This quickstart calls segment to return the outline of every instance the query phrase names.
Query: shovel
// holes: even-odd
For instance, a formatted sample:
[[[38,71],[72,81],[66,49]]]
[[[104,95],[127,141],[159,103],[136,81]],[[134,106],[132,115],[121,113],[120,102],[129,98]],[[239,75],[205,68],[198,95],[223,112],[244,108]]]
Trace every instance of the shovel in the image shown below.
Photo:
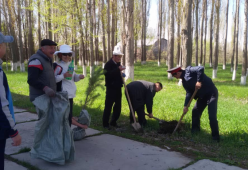
[[[125,89],[126,93],[126,94],[130,108],[131,112],[133,117],[134,123],[132,123],[132,127],[136,130],[135,131],[139,132],[142,131],[142,128],[140,124],[136,122],[136,120],[133,109],[129,96],[128,91],[126,87],[125,81],[124,80],[122,76],[122,74],[120,71],[122,79]]]
[[[177,125],[172,134],[173,135],[175,133],[179,126],[183,118],[186,113],[184,111]],[[187,105],[186,107],[188,108],[196,94],[198,90],[199,89],[195,89],[195,90]]]
[[[153,116],[152,118],[156,119],[157,120],[161,123],[162,123],[166,121],[160,119]],[[146,116],[149,116],[149,114],[145,113]]]

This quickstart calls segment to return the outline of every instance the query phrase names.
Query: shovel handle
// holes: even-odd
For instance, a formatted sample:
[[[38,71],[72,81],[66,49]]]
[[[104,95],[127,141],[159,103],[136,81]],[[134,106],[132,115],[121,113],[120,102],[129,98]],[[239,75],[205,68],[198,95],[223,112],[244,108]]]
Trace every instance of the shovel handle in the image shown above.
[[[153,116],[152,118],[153,118],[159,121],[163,121],[161,120],[160,119]],[[145,115],[149,116],[149,114],[145,113]]]
[[[183,118],[186,113],[187,112],[183,112],[183,113],[177,125],[172,134],[173,135],[175,133],[179,126]],[[188,103],[186,107],[188,108],[196,94],[198,90],[199,89],[195,89],[195,90]]]
[[[130,99],[128,91],[126,87],[125,81],[124,80],[122,76],[122,72],[120,72],[124,86],[126,94],[128,101],[131,111],[134,121],[135,125],[136,124],[136,120],[133,109]]]

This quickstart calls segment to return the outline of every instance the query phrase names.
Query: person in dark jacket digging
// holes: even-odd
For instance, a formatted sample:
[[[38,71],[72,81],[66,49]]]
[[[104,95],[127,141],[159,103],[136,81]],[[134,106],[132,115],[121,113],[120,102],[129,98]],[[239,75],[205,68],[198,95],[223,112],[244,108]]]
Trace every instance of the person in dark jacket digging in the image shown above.
[[[116,122],[118,119],[120,115],[121,111],[121,105],[122,91],[121,89],[123,85],[123,83],[121,75],[121,71],[125,70],[125,67],[121,66],[120,61],[121,61],[121,57],[124,55],[121,51],[119,46],[118,45],[114,47],[113,56],[109,61],[105,64],[104,69],[105,80],[106,92],[105,106],[102,120],[103,122],[103,127],[108,128],[109,130],[110,126],[115,127],[119,127]],[[109,119],[111,114],[112,106],[113,108],[113,112],[112,117],[110,122],[109,124]],[[114,108],[113,106],[114,103]]]
[[[192,111],[192,133],[194,133],[200,131],[200,120],[202,113],[206,107],[207,105],[208,107],[208,113],[209,115],[210,125],[212,132],[212,139],[218,142],[219,142],[220,139],[219,134],[219,130],[217,118],[217,109],[218,95],[218,91],[211,79],[204,73],[204,68],[203,66],[199,66],[191,67],[193,66],[189,66],[184,70],[182,70],[181,67],[176,67],[166,71],[170,73],[171,73],[173,77],[177,78],[178,79],[182,79],[182,83],[184,88],[186,91],[186,95],[184,104],[184,108],[183,110],[186,114],[188,110],[187,105],[196,88],[198,89],[197,94],[196,92],[195,99],[197,100],[194,107]]]
[[[130,98],[134,113],[134,115],[136,111],[138,116],[138,121],[142,127],[146,125],[145,112],[145,104],[149,115],[150,118],[154,117],[153,116],[152,111],[153,103],[153,99],[157,91],[158,93],[163,87],[161,83],[159,82],[154,83],[142,80],[138,80],[140,81],[134,81],[130,83],[126,86]],[[130,123],[132,123],[134,122],[132,114],[130,109]],[[127,98],[127,93],[126,96]]]

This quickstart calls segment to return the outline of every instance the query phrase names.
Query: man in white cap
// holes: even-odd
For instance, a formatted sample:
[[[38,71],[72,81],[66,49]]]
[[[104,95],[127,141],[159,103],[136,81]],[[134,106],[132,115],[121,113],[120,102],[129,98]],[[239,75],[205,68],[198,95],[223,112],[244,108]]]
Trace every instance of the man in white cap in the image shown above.
[[[11,95],[8,84],[7,78],[4,72],[1,67],[1,66],[3,62],[1,59],[5,54],[6,52],[6,44],[4,43],[10,43],[14,41],[14,38],[11,36],[5,36],[0,32],[0,121],[1,119],[0,128],[0,169],[3,170],[4,168],[4,156],[6,141],[6,139],[10,137],[13,141],[12,145],[15,146],[19,146],[21,143],[21,137],[19,134],[17,129],[15,129],[15,125],[14,114],[13,105]]]
[[[103,127],[109,129],[111,125],[112,126],[115,127],[119,127],[116,122],[120,116],[121,110],[122,89],[121,91],[123,84],[121,73],[126,68],[120,64],[121,60],[121,58],[124,54],[121,52],[121,48],[119,46],[115,46],[114,49],[113,53],[113,57],[105,64],[104,69],[105,80],[106,92],[105,107],[103,115]],[[113,111],[112,117],[110,123],[109,122],[111,111],[113,106]],[[113,103],[114,104],[114,108],[113,105]]]

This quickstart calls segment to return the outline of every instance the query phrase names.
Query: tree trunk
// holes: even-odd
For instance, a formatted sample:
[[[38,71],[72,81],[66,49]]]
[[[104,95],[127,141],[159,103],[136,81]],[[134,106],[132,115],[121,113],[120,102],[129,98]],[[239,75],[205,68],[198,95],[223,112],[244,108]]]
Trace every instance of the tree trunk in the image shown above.
[[[107,27],[108,41],[108,56],[107,56],[109,61],[110,58],[112,58],[110,43],[111,39],[110,41],[110,0],[107,0],[108,4],[107,9],[107,15],[108,23]]]
[[[196,6],[195,12],[196,14],[195,13],[196,17],[196,21],[195,36],[195,45],[196,43],[195,52],[195,64],[197,67],[198,63],[198,14],[199,4],[199,0],[196,0],[195,4]]]
[[[209,66],[212,67],[212,60],[213,50],[212,46],[213,42],[212,44],[213,36],[213,18],[214,8],[215,0],[212,0],[211,16],[210,19],[210,47],[209,62]]]
[[[219,42],[219,27],[220,21],[219,21],[220,5],[220,0],[216,0],[215,7],[216,11],[215,14],[216,12],[215,19],[215,29],[214,44],[214,53],[213,68],[213,72],[212,77],[213,79],[217,78],[217,74],[218,62],[218,58]]]
[[[141,11],[142,15],[142,19],[141,30],[141,66],[143,64],[144,58],[144,52],[143,54],[144,50],[144,18],[145,20],[144,15],[144,1],[146,0],[142,0],[142,5],[141,9],[142,13]]]
[[[238,65],[238,49],[239,51],[238,47],[239,31],[239,8],[240,0],[236,0],[236,34],[235,32],[236,36],[235,34],[236,38],[235,36],[236,40],[236,45],[235,49],[236,51],[235,58],[234,67],[232,79],[234,81],[236,78],[236,73]]]
[[[91,0],[88,0],[88,10],[90,22],[90,49],[89,47],[90,55],[90,77],[92,77],[94,73],[94,60],[93,55],[94,57],[93,44],[93,21],[92,12],[93,14],[92,8],[92,4]]]
[[[169,4],[170,8],[169,13],[170,13],[170,17],[169,34],[169,48],[168,65],[168,69],[174,68],[173,67],[174,63],[173,58],[174,60],[174,0],[169,0]],[[168,73],[168,79],[172,79],[172,74]]]
[[[239,84],[243,85],[246,85],[246,80],[247,64],[247,38],[244,38],[243,47],[243,55],[242,64],[242,68],[241,83]],[[244,36],[242,37],[247,37],[247,27],[248,11],[248,0],[245,0],[245,4],[244,17],[244,34],[243,34]]]
[[[116,12],[116,1],[114,0],[112,0],[112,24],[110,25],[112,25],[111,29],[112,27],[111,36],[111,46],[112,52],[114,50],[115,42],[115,26]]]
[[[37,27],[38,31],[38,35],[39,49],[41,46],[41,25],[40,22],[41,24],[40,19],[41,17],[40,12],[41,8],[40,7],[40,1],[37,1],[38,5],[38,29]]]
[[[185,0],[184,2],[183,9],[184,7],[183,14],[183,22],[181,34],[182,40],[182,68],[186,68],[187,66],[191,65],[190,60],[191,62],[192,50],[191,27],[191,22],[192,0]]]
[[[180,43],[181,43],[180,39],[181,39],[180,33],[181,23],[181,2],[182,4],[181,0],[179,0],[178,5],[178,10],[177,25],[177,66],[181,66],[182,65],[182,61],[181,57],[180,53],[181,55],[181,47]]]
[[[204,0],[202,3],[202,11],[201,26],[201,36],[200,51],[200,60],[199,65],[202,65],[203,63],[203,34],[204,28],[203,30],[204,24],[205,13],[206,9],[205,11],[206,5],[206,0]]]
[[[226,54],[227,44],[227,40],[228,26],[228,18],[229,4],[229,0],[227,0],[226,13],[226,23],[225,34],[224,45],[224,49],[223,64],[223,70],[227,69],[226,68]]]
[[[237,9],[234,17],[234,29],[233,36],[233,40],[232,44],[234,45],[232,45],[233,51],[232,49],[231,63],[231,72],[233,72],[234,61],[235,51],[236,37],[236,20],[237,18],[236,17]]]
[[[125,78],[126,80],[130,78],[133,82],[134,78],[134,65],[133,48],[133,29],[133,10],[134,4],[133,0],[128,0],[127,2],[126,11],[127,15],[126,30],[126,39],[127,37],[126,46],[126,71],[125,69],[126,76]]]
[[[126,10],[125,0],[122,0],[122,27],[121,25],[122,31],[122,38],[121,36],[122,40],[121,38],[122,44],[122,51],[124,55],[125,56],[126,43],[126,39],[125,26],[126,22],[125,24],[126,19],[126,15],[125,8]],[[125,65],[125,57],[123,57],[122,58],[122,62],[121,60],[122,65]],[[141,41],[142,43],[142,39],[141,37]],[[142,44],[141,47],[142,49]]]
[[[106,52],[106,48],[105,41],[106,43],[105,36],[105,21],[104,19],[106,15],[105,16],[104,8],[104,4],[105,4],[104,0],[102,0],[102,4],[100,5],[102,5],[101,12],[102,28],[102,42],[103,48],[102,46],[103,50],[103,57],[102,68],[104,68],[106,61],[107,56]]]
[[[161,52],[161,41],[162,27],[162,0],[159,0],[159,49],[158,62],[158,66],[160,66]]]
[[[22,35],[21,18],[20,14],[21,16],[20,10],[21,12],[21,5],[20,1],[22,0],[18,0],[18,22],[19,34],[19,38],[18,36],[19,40],[19,48],[20,64],[20,71],[23,72],[25,71],[24,59],[23,52],[23,48]]]
[[[204,45],[203,60],[203,66],[205,67],[206,53],[206,42],[207,28],[207,9],[208,3],[207,5],[207,0],[206,0],[205,9],[205,30],[204,41]]]
[[[8,1],[6,0],[7,8],[8,8],[9,22],[10,36],[11,34],[14,38],[14,42],[10,44],[11,49],[12,53],[12,60],[11,71],[17,71],[17,61],[18,63],[19,52],[17,42],[17,37],[15,31],[15,17],[12,10],[13,10],[13,6],[12,1]],[[7,17],[6,20],[7,22]]]
[[[28,19],[29,25],[29,31],[28,36],[29,50],[29,56],[33,55],[35,52],[34,46],[33,35],[32,31],[33,27],[32,20],[32,12],[33,11],[29,10],[29,19],[28,17],[29,21]],[[29,7],[31,4],[32,0],[29,0]]]

